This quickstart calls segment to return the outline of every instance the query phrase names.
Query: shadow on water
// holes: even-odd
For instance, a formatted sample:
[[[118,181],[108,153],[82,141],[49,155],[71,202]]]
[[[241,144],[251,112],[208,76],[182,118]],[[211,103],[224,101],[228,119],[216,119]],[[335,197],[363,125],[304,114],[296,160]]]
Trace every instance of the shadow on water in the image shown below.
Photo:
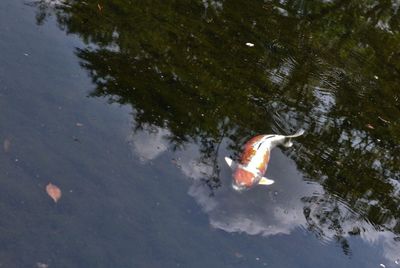
[[[298,228],[309,231],[326,243],[337,241],[346,255],[352,255],[352,247],[348,237],[357,236],[370,243],[382,242],[385,256],[392,262],[398,258],[400,234],[400,99],[399,80],[400,62],[399,5],[390,1],[313,1],[247,1],[245,5],[232,1],[199,1],[191,4],[181,1],[146,4],[127,1],[48,1],[37,2],[37,23],[42,24],[50,14],[55,16],[60,28],[81,38],[87,46],[75,50],[81,65],[89,74],[96,87],[89,96],[108,98],[109,102],[132,106],[134,126],[128,140],[134,155],[140,156],[142,162],[147,163],[171,149],[175,154],[174,164],[187,176],[193,179],[189,192],[206,212],[213,227],[227,231],[266,236],[289,233]],[[255,188],[239,194],[230,188],[230,172],[223,162],[225,154],[238,158],[243,143],[257,133],[289,133],[304,127],[306,134],[297,140],[293,150],[274,150],[268,175],[278,181],[269,189]],[[254,43],[254,47],[246,46],[246,42]]]

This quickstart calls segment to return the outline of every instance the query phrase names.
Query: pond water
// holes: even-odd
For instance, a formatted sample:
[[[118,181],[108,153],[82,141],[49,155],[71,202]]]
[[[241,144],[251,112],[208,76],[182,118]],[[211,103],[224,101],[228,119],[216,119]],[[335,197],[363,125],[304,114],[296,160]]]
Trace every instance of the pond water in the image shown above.
[[[395,267],[400,267],[400,6],[397,1],[267,1],[149,1],[1,0],[0,5],[0,137],[2,144],[0,155],[0,267]],[[231,186],[231,171],[224,161],[225,155],[238,159],[245,141],[258,134],[278,133],[289,134],[302,127],[306,132],[289,148],[274,148],[266,175],[276,183],[237,193]],[[47,194],[45,188],[50,182],[62,189],[62,196],[56,204]]]

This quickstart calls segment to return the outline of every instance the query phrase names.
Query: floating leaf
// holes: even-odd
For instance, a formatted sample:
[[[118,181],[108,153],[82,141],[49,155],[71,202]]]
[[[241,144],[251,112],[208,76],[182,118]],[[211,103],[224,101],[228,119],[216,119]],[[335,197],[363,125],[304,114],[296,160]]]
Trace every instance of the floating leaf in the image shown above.
[[[51,183],[49,183],[46,187],[46,191],[49,196],[56,202],[60,199],[62,194],[60,189],[55,185]]]
[[[370,129],[374,129],[374,126],[370,125],[372,124],[367,124],[366,127]]]

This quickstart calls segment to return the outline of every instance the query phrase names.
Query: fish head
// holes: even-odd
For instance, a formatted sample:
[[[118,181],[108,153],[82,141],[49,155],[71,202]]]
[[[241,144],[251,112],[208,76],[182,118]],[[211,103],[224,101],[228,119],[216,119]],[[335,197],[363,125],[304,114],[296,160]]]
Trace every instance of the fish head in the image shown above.
[[[241,167],[238,167],[235,171],[233,175],[233,185],[232,185],[235,190],[241,190],[252,187],[257,181],[257,175]]]

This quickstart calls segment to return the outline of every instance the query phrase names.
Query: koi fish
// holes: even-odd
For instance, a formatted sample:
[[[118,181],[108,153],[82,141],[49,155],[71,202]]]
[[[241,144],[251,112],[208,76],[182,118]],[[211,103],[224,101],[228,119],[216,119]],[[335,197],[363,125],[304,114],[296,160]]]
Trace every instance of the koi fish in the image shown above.
[[[233,171],[233,188],[236,190],[240,190],[251,187],[257,184],[266,185],[270,185],[274,183],[274,181],[265,177],[263,177],[267,169],[270,158],[270,153],[272,149],[278,145],[282,145],[286,147],[291,147],[293,144],[291,140],[293,138],[303,135],[304,131],[305,130],[301,129],[294,134],[286,136],[282,135],[261,135],[254,137],[247,142],[246,143],[239,163],[237,163],[228,157],[225,157],[225,160],[228,165]]]

